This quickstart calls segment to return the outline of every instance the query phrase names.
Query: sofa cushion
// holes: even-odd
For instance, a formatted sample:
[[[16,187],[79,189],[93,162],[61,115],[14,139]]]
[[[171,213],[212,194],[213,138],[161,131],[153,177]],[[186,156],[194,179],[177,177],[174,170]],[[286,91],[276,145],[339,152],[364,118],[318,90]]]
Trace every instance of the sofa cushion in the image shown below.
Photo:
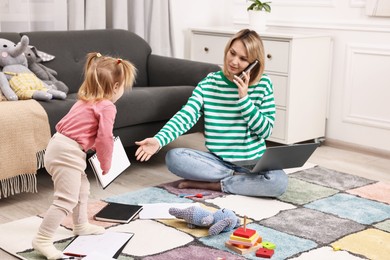
[[[108,29],[104,30],[63,31],[50,31],[29,32],[21,33],[21,35],[27,35],[30,41],[30,45],[34,45],[38,50],[46,52],[55,56],[55,58],[44,65],[55,70],[58,74],[57,79],[63,81],[70,89],[69,93],[76,93],[82,82],[83,78],[83,70],[86,54],[90,52],[99,52],[103,54],[126,59],[132,62],[136,67],[138,71],[135,86],[148,86],[147,69],[147,63],[151,50],[150,46],[139,36],[126,30],[119,30]]]
[[[137,87],[132,89],[131,91],[125,92],[121,99],[116,102],[117,110],[117,114],[114,127],[117,128],[125,127],[147,123],[156,122],[170,119],[186,102],[191,95],[194,88],[193,86],[167,86],[165,87]]]

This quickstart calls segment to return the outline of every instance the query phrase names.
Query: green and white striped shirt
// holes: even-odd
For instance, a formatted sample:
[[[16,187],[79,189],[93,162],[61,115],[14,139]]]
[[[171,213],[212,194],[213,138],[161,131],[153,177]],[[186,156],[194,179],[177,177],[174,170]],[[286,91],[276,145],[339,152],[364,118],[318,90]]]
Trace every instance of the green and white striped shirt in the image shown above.
[[[205,127],[205,144],[209,151],[217,155],[227,161],[248,160],[260,158],[265,150],[265,141],[271,134],[275,118],[275,106],[272,83],[270,79],[267,75],[263,75],[257,84],[249,86],[248,95],[239,99],[237,86],[225,77],[222,71],[211,73],[198,84],[188,101],[165,125],[155,136],[162,148],[193,127],[199,119],[202,114],[204,115]]]

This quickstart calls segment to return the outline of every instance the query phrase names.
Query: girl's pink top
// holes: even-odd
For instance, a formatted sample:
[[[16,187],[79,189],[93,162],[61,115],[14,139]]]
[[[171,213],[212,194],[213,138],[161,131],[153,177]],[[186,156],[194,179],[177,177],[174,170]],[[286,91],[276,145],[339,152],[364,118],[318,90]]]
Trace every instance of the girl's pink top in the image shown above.
[[[111,166],[113,147],[113,127],[117,111],[115,106],[110,100],[104,100],[97,102],[87,102],[79,100],[73,106],[68,113],[61,120],[56,126],[56,131],[74,140],[80,144],[84,151],[95,150],[103,172],[107,173]]]

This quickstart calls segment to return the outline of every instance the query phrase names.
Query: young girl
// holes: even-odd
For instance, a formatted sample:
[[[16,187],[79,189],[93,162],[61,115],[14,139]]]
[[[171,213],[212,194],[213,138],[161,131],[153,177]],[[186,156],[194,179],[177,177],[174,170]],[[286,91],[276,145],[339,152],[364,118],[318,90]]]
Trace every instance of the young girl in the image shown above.
[[[95,150],[104,174],[108,172],[111,166],[113,146],[113,126],[116,114],[116,108],[114,104],[124,93],[124,89],[132,87],[136,74],[136,69],[130,62],[112,57],[103,56],[99,53],[88,53],[84,70],[85,78],[78,92],[78,100],[68,113],[56,126],[57,133],[51,139],[46,150],[44,161],[46,169],[51,176],[54,183],[54,199],[43,220],[37,234],[32,242],[33,248],[40,252],[49,259],[57,259],[63,257],[62,252],[56,249],[52,240],[55,232],[67,215],[72,213],[74,227],[72,232],[76,235],[104,234],[105,228],[88,223],[87,208],[88,197],[90,192],[90,185],[85,171],[86,167],[86,152],[91,149]]]

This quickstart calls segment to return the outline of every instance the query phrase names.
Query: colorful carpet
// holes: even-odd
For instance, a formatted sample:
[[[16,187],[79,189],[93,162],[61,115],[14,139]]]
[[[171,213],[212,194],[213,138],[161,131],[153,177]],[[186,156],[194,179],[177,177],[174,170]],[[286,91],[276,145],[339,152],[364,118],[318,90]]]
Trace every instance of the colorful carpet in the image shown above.
[[[179,197],[178,193],[198,193],[205,190],[180,190],[175,187],[176,183],[170,183],[108,198],[106,201],[133,204],[155,203],[159,202],[180,203],[197,202],[210,209],[225,208],[232,209],[239,217],[248,216],[247,227],[255,230],[264,239],[277,245],[272,259],[389,259],[390,251],[390,184],[375,181],[323,168],[318,166],[289,174],[289,184],[287,192],[277,199],[256,198],[215,192],[203,198],[188,199]],[[152,259],[156,260],[177,259],[190,260],[243,259],[263,259],[256,256],[254,252],[242,255],[236,253],[224,246],[232,232],[228,232],[213,236],[208,236],[206,228],[189,229],[183,221],[175,219],[163,220],[145,220],[137,219],[127,224],[116,225],[102,222],[96,222],[111,230],[136,233],[123,250],[118,259],[124,260],[133,259]],[[41,216],[36,216],[0,225],[0,247],[9,252],[23,259],[44,259],[38,253],[31,249],[31,240],[41,221]],[[73,239],[70,227],[71,222],[68,218],[56,235],[56,247],[63,248]],[[95,202],[90,205],[91,216],[104,206],[106,202]]]

